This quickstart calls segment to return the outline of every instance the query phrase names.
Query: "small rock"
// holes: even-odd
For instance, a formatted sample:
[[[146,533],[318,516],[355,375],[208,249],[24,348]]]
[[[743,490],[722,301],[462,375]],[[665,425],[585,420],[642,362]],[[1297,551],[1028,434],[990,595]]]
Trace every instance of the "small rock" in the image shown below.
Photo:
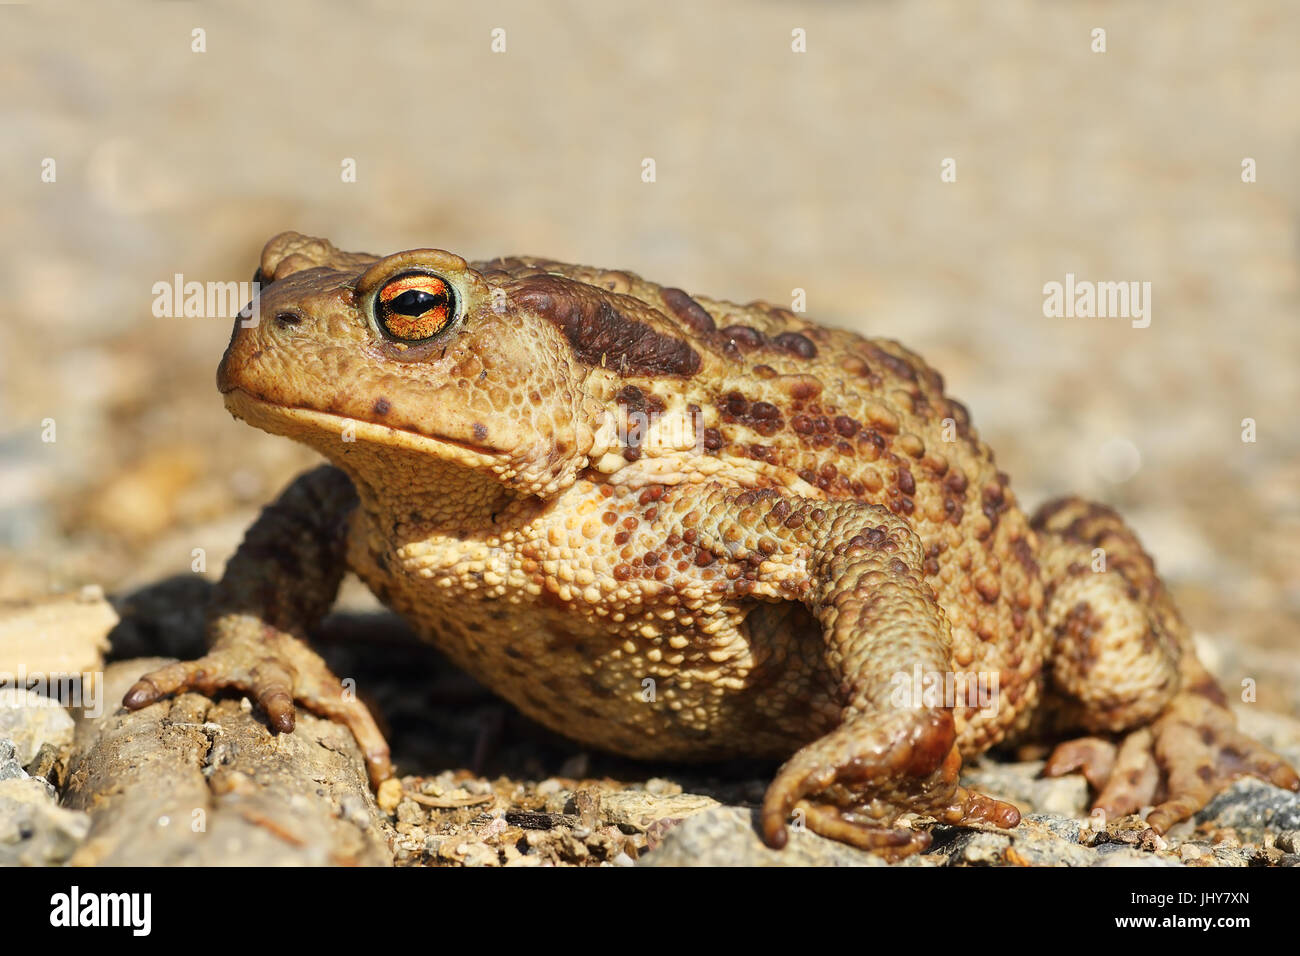
[[[34,778],[0,779],[0,865],[58,865],[66,863],[89,832],[90,820],[88,814],[59,807],[51,788],[42,780]]]
[[[28,776],[16,756],[15,748],[12,742],[6,739],[0,739],[0,781],[15,779],[24,779]]]
[[[566,789],[557,789],[548,792],[544,797],[543,808],[545,812],[560,815],[569,815],[573,809],[573,793]],[[540,786],[537,792],[541,793]]]
[[[1224,845],[1216,845],[1211,852],[1216,865],[1228,867],[1246,867],[1251,865],[1252,859],[1255,854],[1254,850],[1241,847],[1232,847]]]
[[[480,842],[462,842],[450,847],[451,857],[465,866],[472,867],[495,867],[500,865],[500,858],[497,849]],[[448,844],[441,846],[440,856],[447,856]]]
[[[943,841],[941,846],[930,851],[947,857],[948,865],[998,865],[1006,862],[1004,855],[1011,845],[1011,838],[1007,835],[962,829],[955,832],[950,841]],[[942,838],[943,834],[936,834],[938,843]]]
[[[548,778],[537,785],[536,792],[538,796],[545,797],[561,792],[565,789],[564,784],[556,778]]]
[[[361,795],[353,793],[344,793],[339,796],[338,800],[341,817],[361,828],[368,828],[372,823],[369,809],[366,804],[365,800]]]
[[[655,777],[646,781],[644,788],[647,793],[656,796],[672,796],[682,793],[682,786],[676,782],[663,778]]]
[[[826,839],[807,831],[791,831],[788,845],[782,850],[772,850],[763,844],[754,828],[756,811],[727,806],[719,806],[691,815],[668,832],[658,847],[642,856],[637,866],[887,866],[881,858],[868,852]]]
[[[1080,844],[1084,842],[1083,830],[1084,822],[1072,817],[1064,817],[1046,813],[1031,813],[1023,816],[1021,826],[1030,825],[1040,827],[1059,839],[1072,844]]]
[[[395,778],[389,778],[379,785],[376,797],[378,806],[386,813],[391,813],[397,809],[403,798],[403,791],[401,782]]]
[[[585,862],[590,856],[590,851],[583,839],[577,838],[576,833],[568,831],[556,831],[554,846],[561,858],[570,862]]]
[[[1141,834],[1138,845],[1143,850],[1154,852],[1161,852],[1170,850],[1170,843],[1162,836],[1149,828]]]
[[[399,823],[415,826],[423,825],[427,819],[427,815],[423,808],[413,800],[403,798],[396,808],[396,818]]]
[[[0,673],[14,674],[18,672],[69,675],[102,670],[104,651],[109,647],[108,634],[120,619],[99,587],[91,586],[74,593],[44,596],[29,600],[0,602]]]
[[[1022,818],[1021,824],[1010,832],[1012,846],[1004,855],[1003,863],[1012,863],[1023,866],[1088,866],[1095,862],[1096,852],[1083,844],[1083,827],[1079,820],[1046,814],[1028,814]]]
[[[680,818],[664,818],[653,822],[645,831],[647,849],[653,850],[661,843],[665,835],[673,828],[681,822]]]
[[[1099,867],[1182,867],[1180,863],[1170,857],[1141,852],[1120,844],[1100,844],[1096,850],[1096,859],[1089,865]]]
[[[57,782],[63,768],[62,758],[64,752],[50,743],[45,743],[41,747],[36,756],[24,769],[32,776],[45,778]]]
[[[666,818],[684,818],[719,806],[718,801],[706,796],[682,793],[661,796],[657,796],[646,791],[620,791],[602,793],[599,808],[601,822],[644,832],[653,824]]]
[[[577,818],[563,813],[529,811],[515,810],[505,810],[505,818],[509,824],[527,830],[550,830],[560,826],[572,827],[578,824]]]
[[[0,690],[0,737],[12,741],[19,764],[26,766],[32,763],[44,745],[51,744],[60,750],[72,744],[75,722],[67,711],[55,701],[32,690],[6,687]]]
[[[1244,831],[1250,839],[1260,840],[1265,830],[1274,832],[1300,829],[1300,794],[1282,789],[1250,777],[1236,781],[1210,801],[1195,817],[1198,824],[1208,824],[1221,828],[1233,828]]]
[[[588,790],[577,790],[574,794],[574,801],[575,809],[578,814],[583,829],[591,830],[598,826],[600,819],[601,793]]]
[[[1277,866],[1288,855],[1276,847],[1265,846],[1254,849],[1250,854],[1248,866]]]

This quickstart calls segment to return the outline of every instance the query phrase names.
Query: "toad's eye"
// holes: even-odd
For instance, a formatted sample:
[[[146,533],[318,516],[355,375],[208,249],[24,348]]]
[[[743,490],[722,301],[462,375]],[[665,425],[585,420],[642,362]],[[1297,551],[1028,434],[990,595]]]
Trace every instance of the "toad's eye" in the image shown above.
[[[405,342],[420,342],[433,338],[450,326],[456,315],[456,297],[454,289],[440,277],[425,272],[413,272],[399,275],[391,279],[381,288],[375,301],[376,318],[379,325],[388,335]]]

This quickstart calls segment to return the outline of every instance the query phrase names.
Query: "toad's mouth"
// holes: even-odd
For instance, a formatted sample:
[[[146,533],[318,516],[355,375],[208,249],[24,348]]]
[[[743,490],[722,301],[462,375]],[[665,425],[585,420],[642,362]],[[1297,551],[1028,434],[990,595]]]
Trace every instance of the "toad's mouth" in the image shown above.
[[[237,418],[265,431],[286,436],[314,447],[328,457],[347,455],[352,449],[363,444],[373,444],[396,450],[404,450],[458,463],[470,467],[490,467],[501,464],[505,456],[503,452],[444,436],[438,436],[309,408],[285,405],[262,398],[240,387],[222,390],[226,408]]]

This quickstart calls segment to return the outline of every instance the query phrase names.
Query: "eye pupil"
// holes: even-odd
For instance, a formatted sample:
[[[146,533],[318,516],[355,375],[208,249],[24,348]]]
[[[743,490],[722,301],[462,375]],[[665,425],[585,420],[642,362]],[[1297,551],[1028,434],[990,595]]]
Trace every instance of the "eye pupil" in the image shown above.
[[[408,290],[393,298],[388,304],[389,310],[398,314],[415,317],[423,314],[436,306],[446,304],[446,293],[436,295],[420,290]]]

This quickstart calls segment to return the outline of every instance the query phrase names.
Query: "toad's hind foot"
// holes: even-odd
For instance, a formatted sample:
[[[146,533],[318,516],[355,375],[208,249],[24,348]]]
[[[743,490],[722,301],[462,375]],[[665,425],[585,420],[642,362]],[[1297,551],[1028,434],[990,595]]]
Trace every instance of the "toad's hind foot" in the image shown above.
[[[933,843],[929,831],[889,827],[833,805],[800,800],[796,806],[796,813],[802,813],[808,829],[823,837],[876,853],[889,862],[895,862],[927,849]]]
[[[293,732],[296,718],[295,700],[317,715],[348,726],[362,751],[371,781],[376,785],[393,774],[388,745],[366,706],[346,689],[315,652],[298,638],[251,618],[233,615],[220,622],[224,636],[208,654],[196,660],[172,663],[142,676],[126,693],[122,702],[128,710],[137,710],[171,695],[193,690],[209,696],[220,690],[235,690],[248,694],[265,713],[272,728],[283,733]]]
[[[1130,732],[1116,745],[1092,736],[1059,744],[1049,759],[1044,773],[1053,777],[1080,770],[1099,791],[1092,807],[1110,819],[1140,812],[1143,807],[1155,804],[1146,821],[1155,832],[1163,834],[1176,824],[1193,816],[1234,780],[1249,775],[1289,790],[1300,790],[1300,778],[1287,761],[1237,729],[1232,713],[1219,702],[1193,690],[1178,693],[1154,724]]]
[[[952,825],[980,824],[1008,828],[1019,824],[1020,812],[1013,806],[958,785],[961,762],[954,740],[952,715],[944,710],[893,714],[894,721],[852,721],[798,752],[780,771],[766,794],[762,818],[764,838],[769,845],[780,848],[786,842],[785,821],[792,813],[819,835],[877,852],[893,861],[927,848],[931,840],[929,832],[890,827],[891,822],[904,813],[918,813]]]

